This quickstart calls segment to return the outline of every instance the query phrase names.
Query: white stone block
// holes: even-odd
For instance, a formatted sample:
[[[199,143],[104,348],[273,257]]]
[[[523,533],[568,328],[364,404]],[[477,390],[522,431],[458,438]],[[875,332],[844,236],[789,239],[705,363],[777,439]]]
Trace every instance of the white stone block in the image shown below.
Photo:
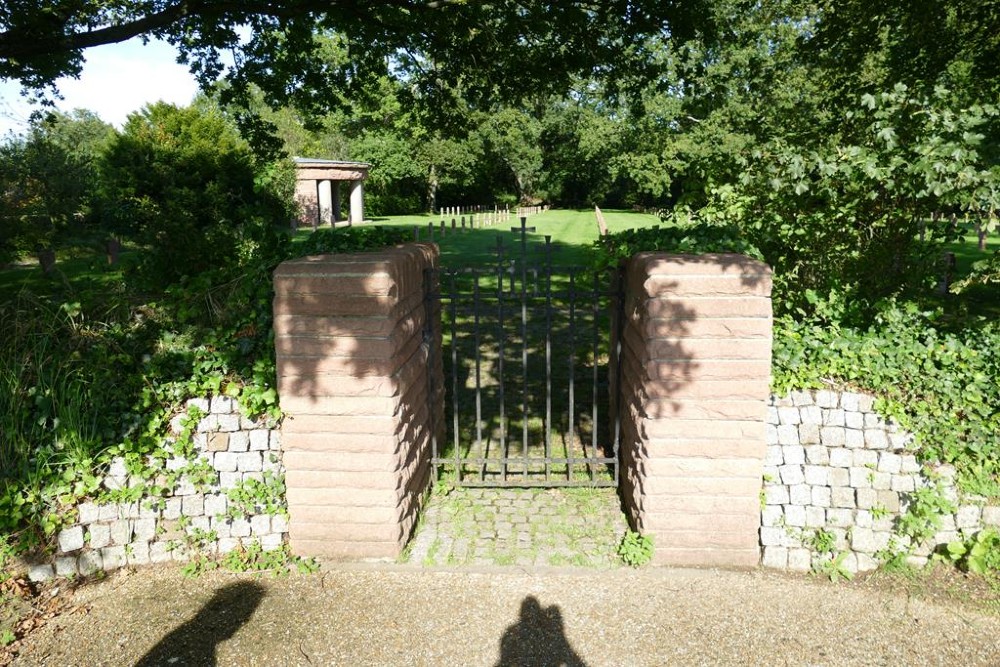
[[[876,472],[872,478],[872,488],[879,490],[889,490],[891,487],[891,482],[892,476],[890,473],[882,472]]]
[[[909,475],[899,474],[901,475],[893,475],[890,484],[890,490],[901,493],[912,493],[915,489],[914,478]]]
[[[785,465],[799,465],[805,463],[805,453],[804,448],[796,444],[797,445],[782,446],[782,457]]]
[[[249,432],[249,451],[267,451],[269,448],[269,441],[270,431],[265,429],[257,429]]]
[[[165,503],[162,514],[162,518],[170,520],[177,519],[181,516],[182,501],[182,497],[165,498]]]
[[[764,466],[778,466],[784,463],[782,452],[783,450],[781,446],[775,445],[768,445],[765,450]]]
[[[827,523],[831,526],[845,528],[851,528],[854,524],[854,513],[851,509],[837,508],[831,508],[826,511]]]
[[[187,517],[193,517],[200,516],[205,514],[205,496],[199,493],[183,497],[182,508],[182,514]]]
[[[201,433],[207,433],[219,431],[219,415],[209,414],[200,420],[196,426],[196,432]]]
[[[812,405],[815,403],[815,399],[810,391],[794,391],[789,393],[789,397],[793,405],[800,407]]]
[[[878,569],[880,563],[870,555],[863,553],[856,554],[857,562],[857,572],[869,572]]]
[[[871,554],[877,550],[876,541],[874,531],[868,528],[855,527],[851,533],[851,547],[853,551]]]
[[[839,395],[837,392],[826,390],[816,391],[815,401],[818,406],[822,408],[837,408],[839,404]]]
[[[829,454],[829,448],[819,445],[811,445],[804,448],[806,456],[806,463],[813,465],[829,465],[830,461]]]
[[[249,451],[250,445],[250,434],[244,431],[237,431],[229,434],[228,447],[228,451],[240,453]]]
[[[829,448],[829,463],[831,467],[840,468],[847,468],[853,465],[853,454],[851,450],[837,447],[839,448]]]
[[[857,489],[871,489],[874,479],[874,471],[868,468],[860,467],[852,467],[849,469],[850,477],[850,486]]]
[[[845,412],[841,409],[831,409],[822,411],[823,413],[823,425],[826,426],[837,426],[835,427],[845,426],[846,423],[845,418]]]
[[[74,576],[78,574],[76,557],[72,556],[63,556],[55,558],[55,572],[57,576],[64,577]]]
[[[230,537],[228,538],[220,538],[218,541],[218,553],[223,554],[228,553],[240,547],[242,542],[237,538]]]
[[[101,549],[101,553],[103,564],[103,568],[108,571],[118,569],[126,565],[125,548],[119,545],[106,547]]]
[[[874,527],[874,518],[870,511],[865,509],[861,509],[856,511],[854,518],[854,525],[857,527],[871,529]]]
[[[760,531],[760,539],[761,543],[765,548],[784,545],[786,538],[786,534],[784,528],[780,527],[762,527]]]
[[[808,506],[805,509],[806,514],[805,519],[805,523],[806,527],[816,528],[826,526],[826,515],[825,511],[822,507]]]
[[[82,553],[78,556],[77,566],[81,575],[87,576],[99,571],[103,570],[103,561],[100,550],[90,550]]]
[[[877,470],[881,472],[894,473],[899,473],[901,470],[902,462],[902,458],[900,455],[888,452],[882,452],[879,458]]]
[[[213,516],[210,520],[211,524],[211,530],[216,532],[217,537],[222,538],[231,537],[231,520],[226,517]]]
[[[859,449],[865,447],[864,435],[863,431],[852,428],[848,428],[845,432],[845,446],[850,449]]]
[[[28,575],[29,580],[33,582],[44,582],[54,577],[54,567],[50,564],[37,564],[29,566]]]
[[[225,514],[228,506],[228,500],[226,496],[222,494],[209,494],[204,496],[204,505],[203,510],[205,515],[212,517]]]
[[[764,488],[765,498],[765,503],[768,505],[784,505],[789,503],[790,501],[789,491],[787,486],[779,485],[769,485]]]
[[[860,410],[859,399],[859,394],[852,392],[844,392],[841,396],[840,402],[843,409],[849,412],[857,412]]]
[[[766,546],[763,550],[762,563],[764,567],[780,569],[786,569],[787,565],[787,559],[788,549],[780,546]]]
[[[831,489],[831,503],[834,508],[843,508],[852,509],[856,507],[855,495],[854,490],[848,487],[835,487]]]
[[[108,521],[112,521],[120,518],[119,506],[115,503],[99,506],[99,520],[103,522]]]
[[[271,516],[264,514],[260,515],[255,515],[250,518],[251,533],[256,536],[267,534],[269,534],[271,530]]]
[[[800,409],[800,418],[802,423],[810,425],[821,426],[823,415],[821,408],[815,405],[808,405],[810,406],[805,406]]]
[[[239,485],[242,481],[242,474],[235,472],[219,472],[220,486],[223,489],[233,488]]]
[[[783,445],[792,445],[796,446],[800,445],[799,432],[798,427],[794,425],[781,425],[777,427],[777,443]]]
[[[821,443],[820,432],[820,426],[816,424],[801,424],[798,428],[799,443],[803,445],[815,445]]]
[[[858,488],[856,491],[856,496],[857,508],[862,509],[869,510],[878,505],[878,496],[876,491],[872,489]]]
[[[173,556],[168,547],[167,543],[163,542],[155,542],[149,545],[149,554],[150,562],[155,563],[161,563],[173,561]]]
[[[828,484],[832,487],[846,487],[850,485],[850,481],[849,468],[840,467],[836,468],[830,468],[829,473],[830,478]]]
[[[862,449],[853,451],[853,467],[870,467],[873,471],[876,467],[878,462],[878,452],[871,450]]]
[[[227,396],[216,396],[211,399],[210,407],[210,411],[215,414],[231,414],[234,410],[234,402],[232,398]]]
[[[765,424],[765,443],[770,446],[771,445],[778,445],[778,439],[777,426],[772,424]]]
[[[230,534],[234,537],[248,537],[251,535],[252,531],[250,522],[244,519],[235,519],[231,521]]]
[[[134,534],[133,541],[138,542],[149,541],[155,538],[156,532],[156,521],[153,519],[138,519],[134,521]]]
[[[820,429],[820,440],[823,445],[830,447],[841,447],[845,445],[845,429],[841,427],[825,426]]]
[[[779,425],[798,425],[800,421],[799,409],[794,407],[779,407],[777,409]]]
[[[60,552],[67,553],[81,549],[84,545],[84,532],[83,527],[79,525],[75,525],[60,531],[57,538]]]
[[[794,571],[805,572],[811,569],[812,556],[808,549],[798,548],[788,549],[787,569]]]
[[[865,429],[864,434],[866,447],[873,449],[884,449],[888,447],[888,440],[885,431],[878,429]]]
[[[280,431],[272,430],[269,437],[269,446],[271,451],[280,451],[281,447],[281,435]]]
[[[273,533],[282,534],[288,532],[288,516],[285,514],[278,514],[271,517],[271,529]]]
[[[871,413],[865,413],[864,418],[865,429],[884,429],[885,423],[878,415]]]
[[[776,426],[780,423],[780,419],[779,415],[778,408],[769,406],[767,409],[765,421],[766,424]]]
[[[766,505],[761,511],[761,522],[763,527],[775,527],[780,525],[783,514],[783,510],[781,506],[774,506]]]
[[[96,523],[90,525],[88,530],[89,534],[89,546],[93,549],[99,549],[109,545],[111,542],[110,527],[106,524]]]
[[[955,516],[955,524],[958,529],[963,530],[976,530],[980,529],[981,511],[980,507],[973,505],[967,505],[959,508]]]
[[[1000,507],[996,506],[988,506],[983,508],[982,513],[982,520],[983,524],[996,527],[1000,527]]]
[[[788,485],[793,485],[802,484],[804,481],[804,476],[801,465],[784,465],[779,467],[779,472],[782,483]]]
[[[812,498],[811,487],[805,484],[801,484],[799,485],[791,486],[789,492],[791,505],[804,506],[811,504]]]
[[[99,520],[99,509],[97,505],[93,503],[87,502],[86,503],[82,503],[77,507],[78,513],[78,523],[86,525],[95,522]]]
[[[826,508],[831,507],[832,501],[832,490],[828,487],[812,487],[811,496],[812,494],[811,504],[818,507]]]
[[[278,534],[271,534],[267,535],[260,536],[260,541],[263,551],[273,551],[279,549],[283,546],[284,542],[282,535]]]
[[[845,425],[848,429],[857,430],[862,430],[864,427],[864,416],[858,412],[845,412]]]
[[[909,473],[914,474],[920,472],[921,467],[915,456],[911,454],[905,454],[901,456],[901,466],[900,473]]]
[[[825,466],[809,465],[805,465],[803,471],[806,484],[817,486],[827,486],[829,483],[829,467]]]
[[[240,425],[239,414],[225,414],[216,416],[219,431],[232,433],[233,432],[239,431]]]
[[[215,455],[213,462],[213,467],[220,472],[236,472],[238,468],[238,458],[241,454],[226,452],[220,452]]]
[[[804,527],[806,519],[805,508],[801,506],[796,506],[790,505],[785,507],[785,522],[787,526],[798,527]]]

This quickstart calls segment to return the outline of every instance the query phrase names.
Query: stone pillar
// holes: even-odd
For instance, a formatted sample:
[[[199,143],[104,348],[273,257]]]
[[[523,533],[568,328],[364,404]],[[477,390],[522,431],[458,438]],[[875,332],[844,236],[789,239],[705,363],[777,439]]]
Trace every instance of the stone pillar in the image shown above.
[[[332,196],[333,214],[333,223],[335,224],[342,220],[341,205],[341,183],[338,181],[334,181],[333,184]]]
[[[318,226],[319,220],[319,214],[317,180],[299,179],[295,185],[295,199],[300,211],[298,222],[303,225],[308,225],[314,229]]]
[[[318,184],[319,212],[320,220],[320,224],[328,224],[332,225],[335,219],[333,211],[333,201],[332,184],[330,180],[321,180]]]
[[[280,405],[285,414],[281,437],[286,477],[290,546],[297,555],[348,559],[397,558],[410,535],[430,478],[431,433],[434,427],[443,428],[443,377],[438,353],[432,368],[428,364],[430,345],[440,346],[440,311],[427,308],[424,301],[424,270],[437,265],[437,247],[429,244],[411,244],[375,253],[308,257],[282,263],[275,271],[275,337]],[[423,335],[429,317],[433,335]]]
[[[761,556],[758,537],[772,338],[771,271],[765,264],[742,256],[722,254],[698,256],[640,253],[628,261],[621,362],[622,496],[632,525],[655,538],[656,564],[711,566],[756,566]]]
[[[364,218],[363,195],[363,181],[359,180],[351,181],[350,200],[350,216],[349,220],[350,224],[357,224],[363,222]]]

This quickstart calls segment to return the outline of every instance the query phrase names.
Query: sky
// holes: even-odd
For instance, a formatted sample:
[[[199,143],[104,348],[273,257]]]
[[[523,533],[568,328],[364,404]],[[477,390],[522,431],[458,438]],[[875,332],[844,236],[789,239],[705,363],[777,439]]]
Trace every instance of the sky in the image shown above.
[[[80,79],[59,79],[58,86],[65,99],[56,103],[58,109],[66,111],[81,107],[96,112],[102,119],[120,128],[129,114],[140,109],[147,104],[161,100],[180,105],[188,105],[197,93],[197,84],[185,67],[176,63],[176,50],[165,42],[153,41],[145,45],[137,38],[119,44],[96,47],[84,52],[86,60]],[[20,85],[17,81],[0,80],[0,138],[10,131],[18,133],[25,129],[28,117],[33,109],[20,95]]]

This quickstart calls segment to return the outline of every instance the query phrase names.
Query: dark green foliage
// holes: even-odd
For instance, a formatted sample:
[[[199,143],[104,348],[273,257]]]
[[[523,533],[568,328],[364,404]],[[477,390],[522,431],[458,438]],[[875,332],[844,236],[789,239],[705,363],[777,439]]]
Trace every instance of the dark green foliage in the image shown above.
[[[602,251],[597,260],[600,267],[613,266],[641,251],[659,251],[682,254],[727,253],[737,253],[760,259],[761,254],[741,233],[737,227],[729,225],[715,225],[703,222],[686,223],[629,230],[607,235],[597,240],[594,245]]]
[[[314,252],[356,252],[383,247],[412,237],[404,231],[363,227],[324,231],[294,247],[282,231],[271,229],[268,243],[183,280],[156,295],[155,300],[124,290],[81,292],[57,292],[50,296],[12,295],[0,300],[0,319],[4,324],[4,336],[0,338],[0,535],[24,548],[45,545],[64,522],[73,518],[65,509],[99,490],[100,471],[110,455],[122,455],[140,467],[148,456],[163,457],[163,438],[168,422],[187,398],[223,394],[237,398],[249,414],[278,417],[272,321],[273,269],[284,259]]]
[[[159,102],[130,117],[121,135],[112,143],[104,157],[104,219],[108,226],[143,246],[137,275],[146,287],[163,287],[218,266],[237,265],[275,241],[271,226],[291,217],[288,207],[270,183],[256,179],[258,170],[250,150],[219,111],[194,106],[183,109]]]
[[[915,304],[883,303],[873,324],[861,328],[839,324],[843,307],[816,300],[815,318],[784,316],[776,319],[773,358],[773,387],[779,395],[793,389],[826,387],[829,380],[871,392],[879,397],[878,410],[895,418],[917,436],[917,451],[922,460],[955,464],[959,485],[964,491],[994,497],[1000,496],[1000,390],[1000,325],[996,322],[982,322],[951,332],[938,313],[921,311]]]

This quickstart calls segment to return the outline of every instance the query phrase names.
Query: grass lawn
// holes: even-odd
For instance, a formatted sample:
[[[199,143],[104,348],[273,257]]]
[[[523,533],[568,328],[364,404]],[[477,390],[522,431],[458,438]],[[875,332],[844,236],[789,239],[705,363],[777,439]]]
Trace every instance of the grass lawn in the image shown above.
[[[519,252],[520,234],[511,232],[511,228],[520,226],[520,221],[514,216],[491,227],[451,232],[451,218],[446,219],[446,234],[441,236],[439,227],[442,217],[423,215],[375,217],[373,224],[386,226],[420,228],[420,240],[429,240],[428,225],[432,223],[435,227],[433,238],[440,246],[443,266],[452,268],[479,264],[494,260],[498,235],[502,237],[505,255]],[[527,217],[527,227],[536,229],[528,235],[529,253],[541,252],[545,235],[551,235],[552,241],[559,249],[553,253],[553,264],[578,266],[589,265],[593,257],[592,243],[598,238],[598,228],[594,211],[590,209],[577,210],[554,209]],[[610,232],[659,224],[660,220],[656,215],[624,211],[608,210],[603,212]],[[305,237],[312,231],[308,229],[301,229],[296,236]]]

